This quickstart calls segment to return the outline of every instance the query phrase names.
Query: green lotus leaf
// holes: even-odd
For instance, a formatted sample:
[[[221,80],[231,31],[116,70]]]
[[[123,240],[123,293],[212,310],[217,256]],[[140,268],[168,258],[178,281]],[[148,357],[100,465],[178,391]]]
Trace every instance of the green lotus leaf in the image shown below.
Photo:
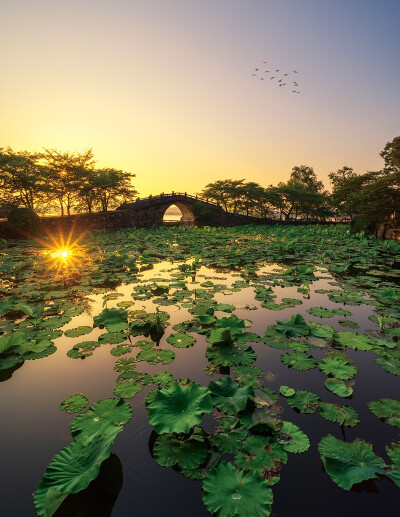
[[[128,358],[122,358],[116,361],[114,365],[114,370],[120,372],[133,371],[136,367],[136,359],[130,357]]]
[[[328,325],[324,325],[319,323],[312,322],[308,322],[308,324],[310,331],[310,336],[311,336],[323,339],[326,341],[331,341],[333,337],[335,330],[334,328]]]
[[[0,355],[4,354],[13,348],[23,344],[27,341],[25,333],[21,331],[15,331],[17,332],[10,333],[0,337]]]
[[[146,399],[146,406],[148,411],[150,424],[154,427],[157,433],[188,433],[191,427],[201,422],[204,413],[209,413],[213,410],[212,400],[208,388],[203,387],[194,382],[187,385],[182,385],[175,380],[168,388],[153,390],[152,398]]]
[[[283,464],[287,463],[287,455],[283,447],[268,436],[250,436],[245,439],[239,452],[237,453],[235,463],[244,470],[252,470],[257,472],[264,476],[268,474],[271,470],[275,473],[279,471]]]
[[[306,311],[308,313],[314,316],[322,318],[330,318],[334,316],[336,314],[334,310],[326,309],[328,308],[318,307],[312,307]]]
[[[120,427],[128,422],[132,415],[132,411],[131,406],[122,399],[112,398],[103,399],[90,406],[87,410],[76,417],[71,423],[70,427],[72,436],[79,441],[81,437],[89,437],[95,435],[104,424],[109,423],[115,426]]]
[[[216,381],[211,381],[208,386],[211,393],[213,404],[221,411],[227,414],[233,415],[245,408],[248,399],[254,395],[253,387],[248,386],[240,387],[238,383],[233,382],[230,377],[224,377]]]
[[[173,376],[170,372],[164,371],[163,371],[156,374],[152,377],[152,382],[157,385],[161,387],[163,387],[169,385],[173,380]]]
[[[63,326],[71,321],[71,318],[67,316],[60,316],[58,317],[51,317],[41,320],[40,327],[42,329],[57,329],[63,327]]]
[[[253,332],[243,332],[241,335],[237,336],[236,340],[238,344],[244,344],[250,342],[255,342],[253,343],[259,342],[261,341],[261,337],[257,334]]]
[[[92,480],[96,478],[99,473],[101,464],[110,454],[110,448],[117,434],[122,431],[122,427],[103,425],[91,438],[90,440],[83,443],[76,441],[73,442],[60,451],[49,464],[37,490],[34,495],[34,503],[38,516],[43,517],[47,517],[52,515],[48,510],[50,505],[50,512],[54,512],[58,507],[57,504],[61,504],[64,498],[54,493],[50,494],[52,498],[50,502],[47,493],[50,489],[54,489],[63,494],[76,493],[86,488]]]
[[[272,490],[267,483],[258,473],[253,471],[247,472],[236,468],[232,463],[226,462],[222,462],[216,467],[211,469],[205,477],[203,481],[203,501],[209,512],[219,517],[247,517],[251,516],[258,517],[267,517],[270,515],[273,498]]]
[[[220,366],[250,365],[258,358],[251,346],[246,347],[232,344],[221,344],[219,345],[215,345],[206,349],[206,357],[213,365]]]
[[[216,309],[214,310],[230,313],[237,308],[233,305],[224,303],[217,303],[214,308]]]
[[[295,351],[291,353],[286,353],[281,356],[281,362],[291,368],[302,371],[314,368],[318,366],[318,363],[312,355],[299,351]]]
[[[357,329],[359,328],[359,326],[356,322],[349,320],[339,320],[338,322],[340,326],[348,328]]]
[[[310,445],[309,439],[306,434],[299,429],[296,425],[292,423],[287,421],[283,421],[282,426],[278,434],[276,435],[278,443],[283,447],[285,451],[293,453],[302,453],[309,449]]]
[[[309,328],[305,320],[300,314],[295,314],[290,319],[279,321],[275,324],[274,328],[279,332],[284,335],[290,337],[296,337],[305,336],[309,334]]]
[[[318,447],[319,453],[324,465],[325,470],[331,478],[337,485],[346,490],[350,490],[353,485],[360,482],[378,477],[377,474],[383,474],[382,468],[384,461],[378,456],[373,453],[372,445],[358,440],[348,443],[342,441],[329,434],[320,440]]]
[[[389,373],[393,374],[394,375],[400,376],[400,361],[397,359],[393,357],[386,355],[385,356],[374,358],[374,362],[379,365],[383,368]]]
[[[196,343],[196,339],[193,337],[185,333],[175,333],[177,334],[172,334],[167,338],[167,342],[173,346],[179,348],[187,348],[192,346]]]
[[[110,332],[117,332],[128,328],[127,317],[128,319],[128,312],[123,309],[110,308],[112,309],[105,309],[97,316],[93,317],[94,327],[106,328]]]
[[[252,386],[250,387],[256,388],[260,386],[260,382],[257,377],[263,377],[264,371],[259,368],[249,365],[244,366],[237,366],[233,369],[236,376],[235,381],[242,385]]]
[[[130,351],[131,353],[131,345],[125,344],[120,344],[114,348],[110,350],[110,353],[115,357],[120,357],[120,356],[128,354]]]
[[[354,376],[358,372],[355,366],[351,364],[346,360],[339,357],[326,357],[318,364],[318,368],[327,375],[331,375],[335,378],[341,380],[347,380]]]
[[[87,334],[91,332],[92,332],[93,328],[89,326],[80,326],[75,328],[64,331],[64,335],[67,337],[76,337]]]
[[[345,398],[351,396],[353,392],[353,388],[348,384],[347,384],[342,380],[333,378],[329,378],[325,380],[325,386],[328,390],[341,397]]]
[[[298,410],[302,413],[314,413],[318,408],[321,401],[319,397],[315,394],[309,391],[303,390],[297,390],[295,395],[287,398],[288,404],[293,408]]]
[[[170,434],[164,434],[158,437],[154,445],[153,453],[156,460],[161,466],[170,467],[176,465],[185,469],[194,469],[203,464],[208,454],[208,446],[205,441],[204,432],[197,428],[189,437],[183,437]]]
[[[194,316],[196,321],[197,322],[201,325],[204,326],[208,326],[214,324],[217,320],[217,318],[209,314],[199,314]]]
[[[2,370],[6,370],[14,367],[15,366],[24,362],[23,358],[19,356],[8,356],[4,358],[0,357],[0,371]]]
[[[335,333],[334,338],[336,342],[347,348],[350,348],[356,350],[361,350],[365,351],[373,349],[373,340],[369,337],[365,335],[354,332],[348,331],[340,331]]]
[[[389,457],[393,463],[394,464],[399,468],[400,468],[400,442],[396,442],[398,443],[391,443],[390,446],[386,446],[386,451]]]
[[[219,328],[217,329],[212,329],[210,333],[206,338],[206,341],[211,344],[219,344],[217,345],[224,344],[229,345],[233,343],[233,337],[230,331],[230,329],[226,328]]]
[[[155,364],[160,363],[165,364],[169,364],[173,362],[175,358],[174,352],[170,350],[163,350],[156,348],[152,348],[150,349],[142,350],[137,354],[136,359],[138,361],[145,361],[151,364]]]
[[[115,395],[124,399],[128,398],[132,398],[141,391],[142,387],[141,385],[136,383],[136,381],[132,380],[128,380],[126,381],[117,383],[113,390]]]
[[[72,395],[63,400],[60,405],[60,409],[68,413],[75,413],[80,411],[86,407],[88,403],[88,399],[82,394],[75,394],[77,395]]]
[[[284,385],[280,387],[279,391],[281,394],[282,395],[286,397],[290,397],[294,395],[296,392],[294,389]]]
[[[373,401],[368,404],[369,408],[374,415],[383,420],[390,425],[400,428],[400,401],[388,398],[384,398],[377,401]]]
[[[215,327],[217,329],[229,329],[231,335],[235,337],[241,334],[245,326],[245,320],[239,319],[236,315],[232,315],[229,317],[223,317],[217,320]]]
[[[152,377],[148,373],[135,371],[136,370],[127,370],[120,373],[116,380],[117,384],[124,382],[128,380],[135,381],[135,383],[139,384],[143,386],[149,385],[152,381]]]
[[[101,344],[118,344],[122,343],[127,340],[127,336],[123,331],[119,331],[117,332],[106,332],[102,334],[98,337],[98,342]]]
[[[240,427],[235,429],[227,430],[221,430],[216,432],[213,436],[211,440],[211,445],[215,448],[222,452],[227,453],[236,453],[241,447],[243,440],[247,437],[248,431],[246,428]]]
[[[338,423],[349,427],[353,427],[359,423],[360,419],[357,413],[353,408],[346,406],[340,406],[332,403],[320,402],[319,407],[319,411],[322,416],[329,421]]]
[[[84,358],[92,355],[95,348],[99,347],[100,345],[98,342],[94,341],[84,341],[73,346],[73,348],[67,352],[67,356],[71,358]]]
[[[290,348],[288,344],[289,340],[285,335],[279,332],[273,327],[269,327],[266,331],[262,340],[265,344],[273,348],[280,349],[285,349]]]

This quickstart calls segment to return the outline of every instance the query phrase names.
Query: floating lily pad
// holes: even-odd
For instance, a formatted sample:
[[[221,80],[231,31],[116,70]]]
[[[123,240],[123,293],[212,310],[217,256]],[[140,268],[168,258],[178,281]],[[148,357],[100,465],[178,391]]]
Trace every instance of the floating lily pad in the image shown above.
[[[227,414],[233,415],[245,408],[248,399],[254,395],[253,387],[247,386],[240,387],[240,385],[232,381],[230,377],[225,377],[215,381],[211,381],[209,384],[209,388],[213,403],[219,410]]]
[[[280,470],[281,466],[287,462],[287,455],[283,447],[274,441],[271,437],[265,436],[250,436],[244,440],[241,450],[238,453],[235,461],[237,465],[245,470],[252,470],[264,475],[271,471],[275,473]]]
[[[293,453],[302,453],[309,449],[310,445],[310,441],[305,433],[301,431],[299,427],[292,423],[287,421],[283,421],[282,426],[277,436],[277,440],[279,444],[283,447],[285,451]]]
[[[368,336],[354,332],[348,331],[340,331],[335,333],[334,338],[336,342],[347,348],[351,348],[357,350],[362,350],[364,351],[373,349],[373,343],[372,339]]]
[[[327,375],[331,375],[335,378],[341,380],[347,380],[353,377],[357,372],[357,370],[355,366],[351,364],[346,360],[339,357],[326,357],[319,363],[318,368]]]
[[[289,397],[295,394],[296,393],[294,389],[287,386],[281,386],[279,390],[280,394],[286,397]]]
[[[201,422],[204,413],[210,413],[213,408],[211,397],[208,388],[203,387],[198,384],[193,382],[188,385],[182,385],[175,380],[169,387],[155,390],[152,399],[148,404],[146,401],[150,424],[153,425],[157,433],[188,433],[191,427]]]
[[[291,353],[286,353],[281,356],[282,363],[288,366],[297,370],[303,371],[305,370],[312,369],[318,366],[318,363],[313,356],[303,352],[299,351],[295,351]]]
[[[205,355],[211,363],[217,366],[225,366],[248,365],[252,364],[258,358],[252,347],[248,346],[249,347],[231,344],[220,344],[207,348]]]
[[[387,424],[400,428],[400,401],[388,398],[384,398],[377,401],[370,402],[368,405],[373,414],[379,418],[383,419]]]
[[[140,392],[143,387],[134,380],[127,380],[124,382],[119,382],[114,388],[114,394],[119,397],[126,399],[133,398],[136,394]]]
[[[351,396],[353,392],[353,388],[348,384],[347,384],[342,380],[333,378],[329,378],[325,380],[325,386],[328,390],[341,397],[347,397]]]
[[[309,391],[303,390],[297,390],[293,396],[287,398],[287,402],[292,408],[296,409],[302,413],[313,413],[318,410],[319,405],[321,401],[319,397],[315,394]]]
[[[82,394],[75,394],[77,395],[72,395],[63,400],[60,405],[60,409],[68,413],[76,413],[80,411],[86,407],[88,403],[88,399]]]
[[[80,326],[75,328],[64,331],[64,335],[67,337],[77,337],[83,335],[88,334],[93,331],[93,328],[88,326]]]
[[[318,446],[318,449],[326,471],[331,478],[337,485],[346,490],[350,490],[354,484],[370,479],[377,478],[377,474],[383,474],[382,468],[384,461],[378,456],[373,453],[372,445],[358,440],[348,443],[342,441],[330,435],[323,437]]]
[[[249,517],[247,516],[267,517],[270,515],[273,498],[272,490],[261,476],[261,475],[254,471],[246,472],[240,469],[236,469],[232,463],[226,462],[222,462],[216,467],[211,469],[205,477],[203,481],[203,500],[209,512],[219,517]]]
[[[177,464],[180,468],[190,469],[195,469],[205,461],[208,453],[208,446],[205,440],[204,432],[197,427],[189,437],[183,436],[183,437],[170,434],[164,434],[159,437],[154,444],[153,453],[156,460],[161,466],[170,467]]]
[[[347,406],[341,406],[334,404],[324,402],[320,402],[319,407],[319,411],[322,416],[329,421],[339,423],[339,425],[343,425],[347,426],[352,427],[358,424],[360,420],[359,416],[356,411],[352,408]]]
[[[196,343],[196,339],[188,334],[182,333],[171,334],[167,339],[167,342],[173,346],[179,348],[187,348],[192,346]]]
[[[137,354],[136,359],[138,361],[145,361],[151,364],[161,363],[164,364],[169,364],[173,362],[175,358],[174,352],[170,350],[162,350],[158,348],[151,348],[146,350],[142,350]]]
[[[97,316],[93,317],[94,327],[106,328],[110,332],[116,332],[127,329],[128,325],[127,321],[128,313],[126,310],[120,308],[118,309],[112,308],[110,309],[105,309]]]
[[[173,375],[169,372],[165,371],[155,374],[152,378],[153,383],[159,386],[163,387],[169,385],[173,380]]]

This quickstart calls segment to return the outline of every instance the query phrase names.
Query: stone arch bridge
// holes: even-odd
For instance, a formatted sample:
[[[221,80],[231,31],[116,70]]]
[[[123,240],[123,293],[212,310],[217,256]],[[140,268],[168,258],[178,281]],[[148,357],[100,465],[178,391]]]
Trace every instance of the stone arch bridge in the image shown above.
[[[144,199],[138,198],[134,203],[125,203],[117,208],[116,212],[124,212],[124,216],[125,222],[127,227],[142,227],[159,226],[164,224],[163,218],[166,211],[170,206],[174,205],[178,207],[182,213],[181,224],[186,226],[203,225],[220,225],[225,226],[245,224],[260,222],[261,219],[253,217],[226,212],[218,205],[209,202],[196,196],[192,196],[186,193],[173,192],[168,194],[161,194],[157,196],[150,196]]]

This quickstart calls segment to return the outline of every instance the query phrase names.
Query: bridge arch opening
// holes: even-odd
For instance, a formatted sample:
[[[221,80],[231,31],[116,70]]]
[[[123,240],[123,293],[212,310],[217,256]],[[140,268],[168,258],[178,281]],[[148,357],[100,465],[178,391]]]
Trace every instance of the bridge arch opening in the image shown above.
[[[176,203],[170,205],[165,211],[163,217],[163,224],[169,226],[194,226],[195,220],[194,214],[191,210],[186,204],[182,203]]]

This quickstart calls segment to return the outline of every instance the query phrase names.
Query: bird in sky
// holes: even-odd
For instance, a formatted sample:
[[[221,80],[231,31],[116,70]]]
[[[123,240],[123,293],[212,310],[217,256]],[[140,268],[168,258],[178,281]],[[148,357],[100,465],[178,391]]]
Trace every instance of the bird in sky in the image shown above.
[[[267,64],[269,62],[267,61],[263,61],[264,64]]]
[[[284,76],[288,76],[290,74],[287,73],[285,74],[284,75]]]
[[[295,70],[293,70],[294,73],[299,73]]]
[[[250,75],[252,76],[256,76],[256,74],[254,73],[252,74]]]
[[[279,69],[276,69],[276,72],[279,72]]]
[[[255,68],[255,71],[259,71],[259,68]]]
[[[269,79],[274,79],[276,77],[273,76]]]
[[[261,80],[264,80],[264,78],[261,78]]]
[[[271,71],[267,70],[266,69],[265,73],[269,73]]]

